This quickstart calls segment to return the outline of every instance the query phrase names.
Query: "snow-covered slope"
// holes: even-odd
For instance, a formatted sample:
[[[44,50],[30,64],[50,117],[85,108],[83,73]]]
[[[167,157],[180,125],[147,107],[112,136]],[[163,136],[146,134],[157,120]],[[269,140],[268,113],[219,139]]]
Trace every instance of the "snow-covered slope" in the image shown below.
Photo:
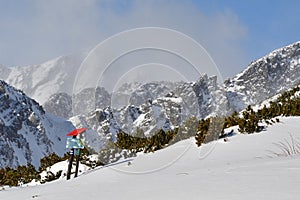
[[[3,81],[0,81],[0,159],[0,168],[7,167],[16,167],[19,165],[26,165],[30,163],[37,167],[39,166],[40,160],[43,157],[53,152],[57,153],[59,155],[63,155],[65,152],[65,146],[66,134],[75,127],[68,121],[45,112],[41,106],[34,100],[26,96],[23,92],[12,87]]]
[[[300,158],[299,154],[288,156],[281,154],[282,150],[277,144],[287,141],[291,143],[291,137],[300,142],[298,131],[300,127],[300,117],[290,117],[288,118],[280,118],[281,122],[267,128],[267,130],[260,133],[248,135],[236,135],[229,138],[228,143],[222,140],[216,141],[197,147],[193,138],[177,143],[165,149],[149,154],[140,154],[136,157],[90,171],[68,181],[60,180],[42,185],[19,188],[7,188],[0,192],[0,198],[10,200],[35,198],[40,199],[59,199],[70,200],[75,198],[96,199],[100,197],[104,199],[163,199],[180,199],[233,200],[246,200],[261,199],[270,200],[297,199],[299,195],[300,173],[299,166]]]

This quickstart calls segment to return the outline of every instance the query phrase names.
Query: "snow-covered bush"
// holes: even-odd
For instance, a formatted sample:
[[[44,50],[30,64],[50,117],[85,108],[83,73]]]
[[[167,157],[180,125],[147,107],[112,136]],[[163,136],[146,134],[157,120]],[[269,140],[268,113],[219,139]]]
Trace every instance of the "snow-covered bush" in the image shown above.
[[[276,156],[291,156],[295,155],[300,154],[300,142],[299,140],[294,138],[292,134],[289,133],[289,139],[287,139],[285,138],[284,140],[273,144],[279,149],[276,151],[268,151],[272,154]]]

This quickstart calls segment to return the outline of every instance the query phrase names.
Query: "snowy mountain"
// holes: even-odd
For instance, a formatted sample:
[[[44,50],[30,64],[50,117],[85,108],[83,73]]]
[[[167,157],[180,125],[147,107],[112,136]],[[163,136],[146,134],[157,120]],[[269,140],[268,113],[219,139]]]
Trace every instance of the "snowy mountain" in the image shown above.
[[[85,114],[99,108],[105,108],[109,106],[110,106],[111,100],[111,96],[104,87],[97,87],[95,88],[88,88],[84,89],[77,94],[73,94],[73,113],[74,115],[81,114]]]
[[[108,138],[115,138],[117,132],[121,130],[128,133],[133,133],[138,129],[142,129],[146,135],[151,135],[158,129],[171,129],[179,125],[190,117],[204,118],[216,115],[226,115],[243,109],[249,104],[254,105],[290,88],[300,82],[300,42],[298,42],[274,51],[249,65],[244,71],[232,78],[225,81],[224,85],[219,85],[215,77],[209,77],[204,74],[196,82],[190,83],[182,82],[174,83],[170,82],[132,83],[126,83],[111,94],[101,87],[84,89],[77,94],[70,94],[75,76],[74,71],[78,68],[83,56],[69,56],[61,57],[43,64],[34,66],[10,68],[0,67],[1,74],[7,81],[29,93],[45,105],[45,110],[59,116],[66,118],[74,116],[71,120],[77,127],[87,126],[94,134],[86,134],[86,142],[97,150],[104,146]]]
[[[59,116],[63,117],[67,119],[75,115],[82,114],[86,114],[95,110],[96,109],[102,109],[107,107],[111,105],[111,95],[102,87],[95,88],[87,88],[72,96],[66,93],[56,93],[50,96],[50,97],[43,105],[46,111]]]
[[[182,99],[173,95],[168,95],[165,97],[161,97],[154,100],[148,103],[146,103],[140,106],[141,114],[137,117],[135,121],[133,121],[133,125],[132,129],[135,133],[139,129],[143,130],[145,136],[151,136],[155,134],[158,130],[163,129],[164,131],[173,129],[178,126],[182,123]]]
[[[85,53],[80,54],[75,54],[66,56],[62,56],[44,63],[38,65],[13,67],[9,68],[0,65],[0,79],[3,80],[14,87],[20,89],[26,93],[30,97],[42,104],[49,99],[50,96],[56,93],[64,92],[70,94],[72,93],[73,88],[73,84],[76,74],[76,73],[80,66],[82,61],[86,57]]]
[[[249,104],[254,105],[299,83],[300,71],[299,65],[300,61],[300,41],[287,46],[276,50],[258,60],[251,63],[244,71],[232,78],[225,81],[224,86],[214,86],[212,78],[203,78],[202,82],[197,84],[204,86],[209,83],[210,90],[216,91],[214,93],[192,94],[197,91],[203,90],[198,87],[191,94],[191,89],[187,89],[189,91],[181,91],[181,93],[189,93],[192,99],[187,101],[191,103],[196,95],[199,106],[197,116],[204,117],[210,115],[217,106],[220,99],[222,106],[214,113],[219,113],[220,110],[228,110],[229,113],[235,110],[239,111]],[[67,56],[63,56],[39,65],[7,68],[0,65],[0,78],[4,80],[11,85],[22,90],[29,96],[42,104],[53,100],[50,96],[56,93],[66,93],[72,96],[73,84],[76,73],[80,65],[86,54],[82,53]],[[171,91],[178,90],[185,88],[185,83],[178,84],[178,83],[159,82],[146,84],[132,83],[125,84],[111,95],[103,91],[100,95],[104,95],[103,99],[99,101],[102,105],[97,106],[91,105],[95,108],[104,108],[109,105],[120,108],[129,105],[139,106],[144,103],[149,99],[153,100],[164,96]],[[95,95],[95,89],[86,89],[81,95],[77,95],[78,98],[83,98],[82,103],[89,99]],[[85,104],[82,109],[92,111]],[[227,97],[227,106],[225,101],[223,94]],[[176,96],[183,97],[177,91]],[[80,109],[75,104],[75,110]],[[210,95],[210,99],[205,99]],[[63,117],[71,115],[68,114]]]
[[[153,135],[158,130],[162,128],[165,130],[170,130],[181,123],[180,116],[178,113],[180,106],[177,102],[172,101],[171,98],[167,99],[161,98],[154,101],[153,104],[144,104],[138,107],[132,106],[127,106],[120,109],[112,109],[108,107],[104,109],[98,109],[85,115],[80,115],[70,118],[70,121],[77,127],[87,127],[89,128],[88,132],[81,134],[87,146],[97,152],[106,147],[107,141],[116,141],[117,133],[122,132],[133,134],[135,134],[139,128],[144,131],[146,136]],[[177,109],[174,112],[173,109]]]
[[[53,114],[57,116],[60,116],[67,119],[73,116],[72,105],[72,97],[66,93],[56,93],[52,95],[51,95],[49,99],[44,103],[43,107],[45,110],[45,111]]]
[[[129,103],[131,105],[139,106],[150,100],[152,101],[158,98],[158,97],[162,97],[164,96],[173,90],[173,87],[167,82],[150,82],[152,83],[147,83],[142,85],[132,92],[130,96]]]
[[[37,167],[39,166],[41,158],[53,152],[62,156],[65,152],[65,146],[66,134],[74,128],[72,124],[64,119],[45,112],[43,108],[34,100],[26,96],[23,92],[12,87],[3,81],[0,81],[0,162],[0,169],[7,166],[12,167],[16,167],[19,165],[24,165],[30,163]]]
[[[198,114],[198,118],[205,118],[209,116],[223,115],[227,115],[228,114],[230,109],[228,107],[228,99],[226,98],[226,94],[223,88],[217,84],[217,77],[209,77],[206,75],[201,76],[198,81],[193,84],[193,89],[196,95],[199,109]]]
[[[86,144],[91,148],[97,152],[103,148],[105,148],[108,141],[116,141],[117,133],[122,132],[130,134],[136,134],[137,130],[142,130],[146,136],[152,136],[158,129],[168,130],[172,129],[182,123],[181,115],[182,105],[182,98],[168,95],[165,97],[158,98],[153,101],[147,102],[139,106],[130,105],[119,109],[112,109],[110,106],[103,109],[97,109],[89,113],[75,116],[69,119],[76,127],[88,127],[90,130],[83,134],[82,135]]]
[[[138,128],[142,129],[146,135],[152,135],[157,130],[162,128],[163,130],[174,128],[190,117],[195,115],[198,119],[216,115],[226,115],[230,114],[234,111],[240,111],[244,109],[249,105],[257,105],[263,101],[291,88],[300,82],[300,42],[298,42],[274,51],[260,59],[252,63],[242,72],[231,79],[226,80],[224,85],[218,85],[215,77],[209,77],[203,74],[195,83],[186,83],[182,82],[178,83],[158,82],[143,84],[135,84],[135,89],[130,91],[131,93],[125,91],[132,89],[129,85],[122,87],[123,94],[127,95],[128,106],[113,112],[112,116],[120,129],[128,133],[132,133]],[[128,112],[128,108],[134,108],[135,112]],[[127,113],[132,113],[122,116],[120,113]],[[117,92],[119,97],[122,92]],[[127,118],[123,116],[131,116]],[[172,94],[170,97],[166,96]]]
[[[231,108],[238,111],[244,108],[248,105],[254,105],[263,101],[300,83],[300,41],[276,50],[252,63],[242,72],[231,79],[226,80],[224,86],[227,93],[227,97]]]
[[[254,105],[277,94],[287,90],[300,82],[300,42],[298,42],[276,50],[256,61],[251,63],[245,70],[234,77],[225,81],[223,86],[218,85],[214,77],[201,76],[195,83],[187,83],[155,82],[143,84],[137,83],[128,83],[123,85],[116,91],[110,94],[103,89],[99,92],[95,93],[95,89],[87,89],[78,94],[76,98],[80,104],[75,104],[75,109],[79,105],[79,109],[91,111],[94,108],[98,108],[102,109],[107,106],[111,106],[115,108],[121,108],[128,105],[139,106],[150,100],[152,101],[160,97],[163,97],[170,92],[174,92],[179,97],[183,98],[183,115],[193,115],[202,118],[212,115],[221,114],[226,114],[244,109],[249,104]],[[95,106],[88,103],[94,96],[96,100],[99,99]],[[89,109],[85,104],[93,107]]]
[[[116,137],[117,133],[121,130],[118,124],[114,118],[112,112],[112,111],[109,107],[105,109],[95,109],[97,110],[91,112],[86,115],[78,115],[71,118],[70,119],[71,122],[77,127],[87,127],[89,130],[82,134],[81,135],[84,140],[86,146],[93,150],[97,152],[103,148],[105,148],[107,143],[109,140],[116,141]]]

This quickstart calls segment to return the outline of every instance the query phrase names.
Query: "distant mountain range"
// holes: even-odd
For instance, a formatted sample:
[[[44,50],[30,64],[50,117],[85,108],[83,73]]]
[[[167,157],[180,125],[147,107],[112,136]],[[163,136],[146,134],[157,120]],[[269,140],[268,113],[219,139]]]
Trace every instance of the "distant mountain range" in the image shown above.
[[[222,85],[218,84],[216,77],[210,77],[203,75],[195,82],[153,82],[144,84],[136,83],[126,83],[118,90],[111,94],[103,88],[86,88],[79,93],[71,96],[74,79],[74,73],[79,67],[84,55],[73,55],[58,58],[40,65],[11,68],[0,67],[0,78],[20,89],[43,105],[46,111],[33,100],[27,97],[20,91],[13,89],[4,82],[1,82],[5,91],[1,96],[2,100],[0,104],[3,127],[9,127],[9,131],[1,130],[0,150],[10,148],[12,153],[1,154],[3,158],[0,166],[14,166],[28,162],[37,163],[38,158],[52,151],[60,153],[64,151],[64,139],[62,135],[58,135],[66,132],[74,127],[88,127],[89,129],[84,136],[86,140],[86,144],[97,151],[105,146],[108,139],[116,140],[116,132],[123,131],[131,134],[139,129],[144,131],[145,135],[151,135],[158,129],[171,129],[179,125],[189,117],[194,116],[201,118],[217,115],[227,115],[235,111],[240,111],[248,105],[255,105],[300,83],[300,41],[285,47],[276,50],[258,60],[251,63],[244,71],[225,81]],[[31,115],[36,117],[38,122],[33,123],[29,120]],[[36,135],[42,135],[45,139],[41,142]],[[12,124],[8,118],[12,118],[17,121]],[[29,142],[25,137],[36,138]],[[24,117],[19,119],[14,112]],[[63,117],[58,118],[46,112]],[[14,142],[6,142],[8,137]],[[69,119],[73,125],[62,118]],[[15,137],[19,138],[16,142]],[[18,105],[18,109],[14,108]]]
[[[230,114],[234,111],[240,111],[248,105],[255,105],[300,83],[300,42],[298,42],[274,51],[260,59],[250,64],[245,70],[234,77],[225,81],[223,85],[218,84],[216,77],[210,77],[203,75],[195,82],[179,82],[175,83],[169,82],[155,82],[143,84],[137,83],[131,83],[125,84],[111,95],[103,88],[95,88],[86,89],[76,95],[72,103],[74,109],[80,108],[81,114],[87,116],[96,109],[111,113],[110,115],[104,115],[113,119],[103,118],[100,119],[119,125],[112,130],[122,130],[131,134],[138,127],[143,129],[148,134],[153,133],[155,129],[161,128],[168,129],[180,125],[183,121],[192,116],[199,118],[204,118],[216,115],[226,115]],[[45,104],[45,109],[59,115],[61,111],[66,110],[71,111],[62,117],[68,117],[73,116],[71,106],[72,97],[68,97],[69,101],[56,102],[60,95],[65,96],[69,96],[66,94],[54,94]],[[96,98],[96,102],[92,105],[89,103],[92,98]],[[97,126],[97,131],[102,130],[101,126]],[[110,131],[106,131],[106,135]]]
[[[0,79],[15,87],[16,88],[20,89],[30,97],[34,99],[41,104],[48,100],[50,96],[56,93],[60,92],[64,92],[68,93],[72,92],[74,79],[75,79],[76,72],[86,55],[84,54],[77,54],[65,56],[62,56],[44,63],[38,65],[28,66],[24,66],[12,67],[8,68],[0,65]]]

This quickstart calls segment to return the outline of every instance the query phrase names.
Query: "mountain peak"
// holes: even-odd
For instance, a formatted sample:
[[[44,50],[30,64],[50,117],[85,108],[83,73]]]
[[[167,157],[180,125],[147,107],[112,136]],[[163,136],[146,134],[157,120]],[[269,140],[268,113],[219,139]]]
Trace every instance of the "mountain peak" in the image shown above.
[[[227,91],[228,91],[229,101],[234,110],[241,110],[246,105],[254,105],[262,101],[286,90],[300,83],[300,42],[297,42],[282,48],[273,51],[267,55],[250,64],[245,70],[235,76],[234,78],[226,80],[224,84]]]

